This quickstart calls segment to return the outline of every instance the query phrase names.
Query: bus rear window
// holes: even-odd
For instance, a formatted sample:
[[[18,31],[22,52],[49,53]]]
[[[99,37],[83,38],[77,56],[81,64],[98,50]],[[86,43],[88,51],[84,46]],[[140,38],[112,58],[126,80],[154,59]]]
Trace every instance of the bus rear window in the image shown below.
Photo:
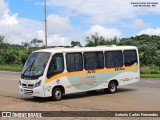
[[[124,50],[123,55],[124,53],[124,65],[126,66],[130,66],[137,65],[138,64],[137,60],[138,62],[137,57],[137,55],[136,50]]]

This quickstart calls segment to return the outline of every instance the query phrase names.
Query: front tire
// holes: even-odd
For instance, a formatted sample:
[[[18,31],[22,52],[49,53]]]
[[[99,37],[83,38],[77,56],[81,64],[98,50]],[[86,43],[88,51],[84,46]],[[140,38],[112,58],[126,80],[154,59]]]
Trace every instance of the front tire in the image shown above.
[[[116,92],[117,90],[117,86],[116,82],[110,82],[108,86],[108,89],[107,90],[109,94],[112,94]]]
[[[62,90],[59,88],[54,88],[52,92],[52,98],[54,101],[58,101],[62,99],[63,95]]]

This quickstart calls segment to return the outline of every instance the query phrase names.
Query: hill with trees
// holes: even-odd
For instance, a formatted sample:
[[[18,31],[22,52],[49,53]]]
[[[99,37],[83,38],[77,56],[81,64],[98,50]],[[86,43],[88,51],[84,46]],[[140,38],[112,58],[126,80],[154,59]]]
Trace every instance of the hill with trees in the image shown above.
[[[156,68],[153,72],[158,73],[155,71],[159,71],[156,69],[160,69],[160,36],[153,35],[151,36],[145,34],[137,36],[133,36],[126,38],[119,38],[115,37],[112,39],[107,39],[103,37],[98,35],[99,34],[96,34],[86,37],[86,45],[84,46],[93,47],[91,46],[108,45],[126,45],[137,46],[139,51],[140,59],[141,66],[145,67],[144,71],[153,67]],[[34,39],[29,42],[22,42],[22,45],[12,44],[7,43],[4,36],[0,36],[0,65],[17,65],[22,66],[30,53],[34,50],[44,48],[42,40]],[[72,41],[71,44],[71,46],[81,46],[81,43],[78,41]]]

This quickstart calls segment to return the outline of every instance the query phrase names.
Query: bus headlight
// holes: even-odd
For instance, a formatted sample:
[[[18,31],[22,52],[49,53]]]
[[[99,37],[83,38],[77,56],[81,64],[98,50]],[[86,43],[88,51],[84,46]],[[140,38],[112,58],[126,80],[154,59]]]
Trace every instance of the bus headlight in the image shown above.
[[[40,81],[36,83],[34,87],[36,87],[40,86],[41,82],[41,79]]]

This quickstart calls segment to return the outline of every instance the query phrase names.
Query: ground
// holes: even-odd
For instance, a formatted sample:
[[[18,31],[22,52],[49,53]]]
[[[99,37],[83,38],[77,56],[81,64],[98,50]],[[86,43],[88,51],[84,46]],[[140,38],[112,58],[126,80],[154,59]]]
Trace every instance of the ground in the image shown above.
[[[160,80],[158,79],[141,79],[140,82],[132,84],[126,86],[118,87],[118,89],[117,93],[113,94],[106,94],[103,90],[101,91],[97,91],[94,93],[89,93],[89,94],[86,92],[68,95],[64,96],[63,100],[56,102],[48,98],[47,99],[41,98],[35,98],[27,96],[21,95],[19,94],[18,87],[18,81],[20,74],[20,73],[1,71],[0,72],[0,111],[62,111],[117,111],[160,111]],[[83,120],[83,119],[90,120],[98,120],[96,119],[103,120],[107,119],[112,120],[133,120],[131,119],[137,120],[141,119],[150,120],[156,120],[160,119],[160,117],[153,117],[155,118],[149,117],[95,117],[65,117],[58,117],[52,118],[54,117],[42,118],[32,118],[38,120],[49,119],[53,120],[52,119],[56,120],[59,119],[63,120],[65,118],[65,119],[69,119],[76,120],[74,119]],[[13,120],[21,120],[32,119],[30,118],[0,118],[0,120],[4,120],[8,119]],[[94,113],[92,112],[89,114]]]

